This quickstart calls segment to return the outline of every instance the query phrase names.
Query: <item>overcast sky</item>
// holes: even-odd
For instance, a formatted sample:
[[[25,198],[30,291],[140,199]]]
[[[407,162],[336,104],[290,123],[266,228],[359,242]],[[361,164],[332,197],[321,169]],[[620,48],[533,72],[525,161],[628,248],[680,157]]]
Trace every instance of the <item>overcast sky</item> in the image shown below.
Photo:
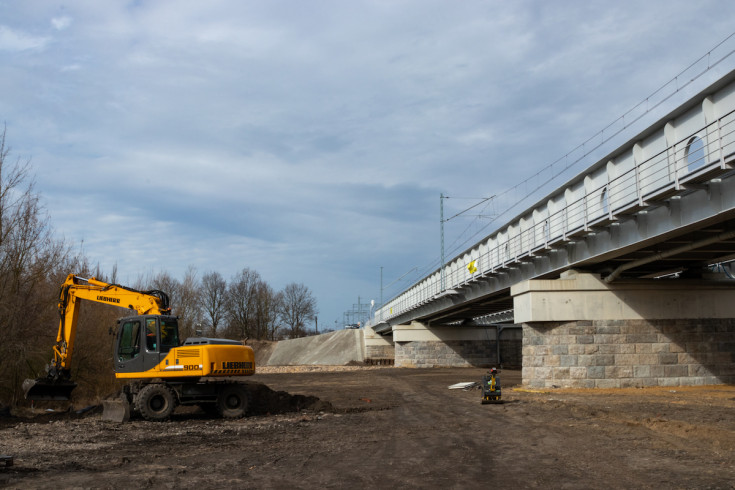
[[[122,284],[164,270],[181,279],[190,265],[201,275],[214,269],[228,279],[244,267],[254,269],[277,290],[293,281],[307,285],[317,297],[320,327],[342,326],[343,312],[380,296],[380,266],[387,300],[439,260],[439,194],[446,194],[448,215],[478,201],[459,199],[492,196],[535,174],[633,107],[734,31],[735,1],[345,1],[197,1],[0,1],[0,122],[5,122],[13,157],[30,158],[37,185],[58,235],[83,247],[88,257],[109,272],[116,263]],[[447,223],[447,245],[470,246],[457,238],[472,222],[469,217]]]

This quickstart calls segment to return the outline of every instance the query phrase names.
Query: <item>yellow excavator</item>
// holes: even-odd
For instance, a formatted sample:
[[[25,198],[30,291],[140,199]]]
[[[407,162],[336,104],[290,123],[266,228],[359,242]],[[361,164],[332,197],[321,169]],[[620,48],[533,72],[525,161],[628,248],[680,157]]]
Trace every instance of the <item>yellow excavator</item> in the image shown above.
[[[26,400],[69,400],[76,385],[71,379],[71,365],[77,328],[80,300],[93,301],[137,311],[137,315],[118,319],[113,346],[113,366],[116,378],[129,380],[118,399],[104,401],[103,419],[122,421],[129,419],[131,412],[137,412],[146,420],[163,421],[169,418],[177,405],[199,405],[207,412],[217,411],[223,418],[239,418],[247,413],[250,402],[250,395],[246,384],[236,377],[253,375],[255,371],[254,354],[252,348],[234,340],[203,338],[189,338],[180,344],[177,317],[171,315],[168,296],[160,290],[141,291],[91,278],[85,279],[70,273],[61,287],[58,305],[60,320],[56,343],[53,348],[53,358],[44,377],[25,380],[23,384]]]

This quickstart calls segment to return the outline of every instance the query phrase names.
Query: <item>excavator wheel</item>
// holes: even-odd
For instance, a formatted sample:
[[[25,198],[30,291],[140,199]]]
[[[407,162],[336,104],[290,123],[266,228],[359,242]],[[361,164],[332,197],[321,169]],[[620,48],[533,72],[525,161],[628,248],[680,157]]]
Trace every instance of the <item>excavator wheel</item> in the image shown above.
[[[241,384],[230,384],[222,387],[219,392],[217,400],[217,408],[219,413],[223,418],[230,419],[235,419],[243,417],[247,413],[250,403],[250,394]]]
[[[174,410],[176,403],[176,399],[174,393],[166,386],[162,384],[148,384],[142,388],[135,398],[135,405],[137,410],[145,420],[152,421],[163,421],[168,420]]]

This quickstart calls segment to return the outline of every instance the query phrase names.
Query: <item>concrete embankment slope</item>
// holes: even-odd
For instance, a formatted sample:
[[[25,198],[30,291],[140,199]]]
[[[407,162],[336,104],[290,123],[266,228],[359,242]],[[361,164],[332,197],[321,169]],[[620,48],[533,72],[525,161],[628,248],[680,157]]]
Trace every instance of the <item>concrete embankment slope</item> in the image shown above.
[[[269,356],[261,358],[260,365],[270,366],[289,365],[343,365],[353,362],[364,362],[363,331],[356,329],[347,329],[314,336],[282,341],[275,343]]]

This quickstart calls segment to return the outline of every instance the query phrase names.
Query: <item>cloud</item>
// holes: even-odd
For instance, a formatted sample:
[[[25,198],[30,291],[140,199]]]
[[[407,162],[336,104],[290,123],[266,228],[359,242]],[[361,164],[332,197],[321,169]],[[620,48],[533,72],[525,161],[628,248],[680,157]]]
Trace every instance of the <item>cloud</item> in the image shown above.
[[[67,29],[72,23],[73,19],[68,16],[63,16],[59,17],[51,18],[51,24],[56,30],[61,31]]]
[[[39,36],[34,36],[6,26],[0,25],[0,51],[16,52],[33,51],[43,50],[49,42],[51,38]]]

